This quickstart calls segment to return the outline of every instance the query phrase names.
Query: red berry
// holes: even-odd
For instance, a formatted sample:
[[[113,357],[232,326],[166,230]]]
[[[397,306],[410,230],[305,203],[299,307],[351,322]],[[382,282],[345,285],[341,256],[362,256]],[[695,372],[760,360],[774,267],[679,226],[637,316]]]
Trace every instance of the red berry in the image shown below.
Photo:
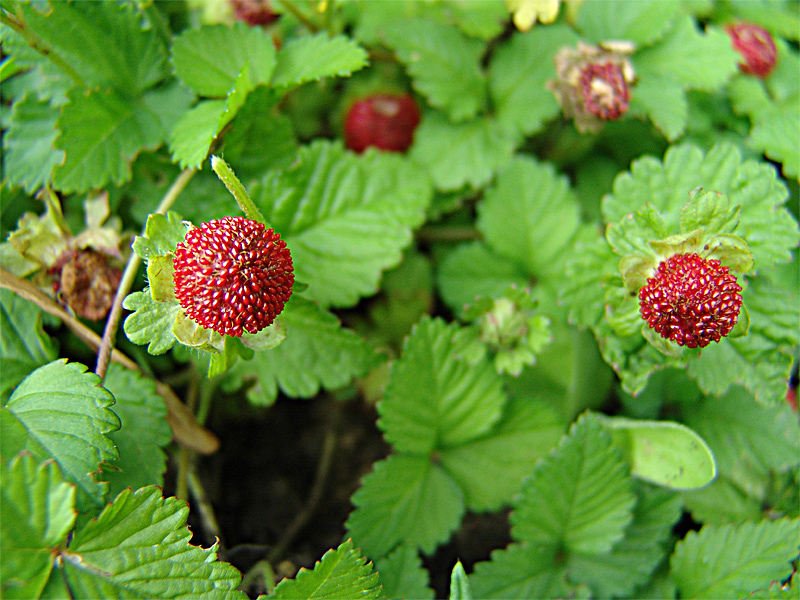
[[[742,289],[734,275],[716,259],[705,260],[695,253],[674,255],[660,262],[655,272],[639,293],[641,315],[648,325],[663,337],[690,348],[702,348],[729,334],[737,321],[743,299],[739,293]]]
[[[273,11],[270,0],[230,0],[236,19],[244,22],[252,26],[265,26],[270,24],[276,20],[280,15]]]
[[[271,229],[266,229],[264,224],[241,217],[226,217],[220,220],[213,220],[189,231],[184,241],[178,244],[174,259],[174,280],[176,297],[190,318],[203,327],[225,335],[240,337],[244,331],[255,333],[270,325],[290,298],[294,281],[292,258],[285,242]]]
[[[409,94],[399,95],[380,94],[359,100],[350,107],[345,120],[345,142],[348,148],[359,153],[371,146],[388,151],[405,152],[412,144],[415,130],[420,120],[420,113],[414,100]]]
[[[764,79],[774,68],[777,56],[775,44],[769,32],[754,24],[744,22],[729,25],[725,28],[732,41],[733,48],[741,54],[745,61],[738,65],[743,72],[753,74]]]
[[[619,65],[612,62],[608,62],[601,64],[590,63],[580,70],[580,78],[581,94],[586,111],[604,120],[615,120],[627,111],[630,97],[627,83],[622,69]]]

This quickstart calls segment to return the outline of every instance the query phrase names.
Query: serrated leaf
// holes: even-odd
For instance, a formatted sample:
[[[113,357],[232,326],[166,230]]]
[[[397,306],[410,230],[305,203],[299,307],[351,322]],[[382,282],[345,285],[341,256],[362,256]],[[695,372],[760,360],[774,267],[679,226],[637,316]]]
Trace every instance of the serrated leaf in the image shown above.
[[[31,454],[23,453],[7,464],[4,460],[0,468],[3,484],[0,490],[0,550],[4,559],[0,563],[0,579],[3,598],[39,598],[55,563],[52,558],[53,548],[64,542],[75,521],[76,513],[74,509],[75,487],[65,482],[56,463],[51,460],[40,464]]]
[[[24,449],[31,451],[38,460],[54,459],[62,469],[65,479],[77,485],[77,508],[84,511],[100,506],[104,500],[107,484],[99,483],[92,477],[102,462],[117,459],[119,453],[108,435],[119,428],[121,422],[110,407],[114,402],[113,396],[100,385],[100,378],[92,373],[86,373],[86,367],[78,363],[67,363],[65,359],[59,359],[35,370],[16,388],[4,408],[0,409],[4,416],[2,451],[3,456],[13,455]]]
[[[684,87],[675,79],[665,76],[652,75],[638,81],[632,94],[630,105],[630,114],[644,113],[669,141],[676,140],[685,132],[689,117],[689,105]],[[658,2],[658,4],[672,4],[670,3]]]
[[[433,600],[435,595],[433,590],[429,587],[430,579],[428,572],[423,566],[416,547],[409,545],[402,545],[386,556],[375,560],[375,565],[378,572],[383,593],[386,598],[413,598],[421,600]]]
[[[646,481],[677,490],[685,490],[703,487],[713,480],[717,472],[714,456],[705,441],[695,432],[681,424],[667,421],[651,421],[627,419],[620,417],[612,417],[603,421],[610,432],[616,445],[622,448],[631,467],[631,474]]]
[[[441,320],[424,317],[415,327],[404,345],[402,356],[392,367],[391,377],[384,394],[384,400],[377,405],[380,418],[378,423],[388,441],[399,451],[424,455],[436,450],[452,448],[474,440],[488,431],[500,419],[506,399],[502,389],[502,381],[488,362],[484,360],[472,365],[459,357],[454,341],[459,329],[456,324],[448,326]]]
[[[625,529],[632,519],[632,509],[635,502],[625,464],[597,417],[587,416],[579,419],[551,456],[537,464],[531,477],[524,483],[511,518],[513,537],[517,540],[540,545],[564,546],[567,550],[596,553],[607,552],[624,534]]]
[[[525,266],[529,275],[541,278],[558,273],[559,277],[563,274],[563,263],[561,259],[565,254],[565,248],[577,230],[580,221],[578,204],[565,177],[559,176],[549,164],[538,163],[534,160],[520,157],[513,160],[501,169],[494,184],[486,190],[482,203],[478,207],[477,227],[490,247],[500,255]]]
[[[493,55],[489,67],[489,81],[491,96],[497,111],[498,121],[526,136],[532,135],[540,130],[544,123],[557,115],[560,109],[555,97],[545,86],[546,81],[557,78],[553,58],[559,47],[574,46],[579,38],[572,28],[557,24],[544,27],[536,27],[526,33],[514,33],[509,41],[499,46]]]
[[[800,538],[800,522],[796,519],[780,519],[775,521],[749,522],[724,526],[707,525],[698,532],[691,532],[677,544],[671,559],[671,572],[682,598],[745,597],[753,591],[768,588],[772,580],[782,580],[791,573],[790,561],[796,557],[798,542]]]
[[[206,158],[212,143],[220,129],[219,125],[226,110],[226,100],[206,100],[199,103],[184,114],[171,131],[169,135],[169,147],[174,160],[178,161],[182,168],[192,167],[197,168]]]
[[[178,243],[183,241],[190,226],[185,223],[177,213],[170,211],[165,215],[156,213],[148,216],[145,228],[144,235],[136,237],[132,246],[137,255],[146,260],[153,256],[164,256],[175,252]]]
[[[251,89],[257,85],[269,82],[276,64],[275,51],[272,39],[262,28],[250,27],[238,21],[233,26],[211,25],[192,30],[186,30],[176,38],[172,46],[172,61],[177,76],[187,85],[200,95],[208,97],[224,97],[228,95],[244,67],[248,68],[251,81]]]
[[[492,551],[491,560],[477,563],[474,571],[469,580],[475,598],[498,599],[563,598],[570,596],[570,588],[565,580],[563,568],[556,567],[556,548],[545,545],[511,544],[506,549]]]
[[[410,151],[411,158],[426,168],[437,190],[444,191],[458,190],[467,184],[474,188],[479,188],[487,183],[498,169],[511,158],[516,142],[503,125],[489,118],[479,118],[469,122],[453,125],[443,114],[431,111],[426,114],[415,133],[415,142]]]
[[[464,506],[461,493],[456,485],[439,466],[435,465],[429,458],[394,453],[386,459],[375,463],[374,470],[363,479],[362,486],[351,499],[356,508],[350,515],[346,524],[348,533],[367,556],[382,557],[401,544],[407,544],[429,554],[441,543],[445,541],[458,525],[464,512]]]
[[[465,503],[470,510],[477,511],[496,510],[501,506],[508,503],[519,490],[523,480],[530,474],[538,460],[545,456],[554,448],[566,429],[564,419],[541,401],[531,398],[511,400],[506,407],[501,421],[487,434],[476,440],[442,451],[440,455],[441,465],[456,482],[464,494]]]
[[[318,141],[301,149],[291,168],[270,172],[260,185],[251,189],[251,197],[266,218],[285,240],[292,253],[296,280],[310,284],[304,295],[324,306],[351,307],[362,296],[373,294],[378,288],[381,272],[400,263],[402,249],[411,242],[411,229],[422,223],[432,192],[428,180],[414,165],[398,155],[371,151],[359,156],[346,152],[340,144]]]
[[[355,42],[342,35],[330,38],[326,33],[319,33],[315,35],[299,37],[287,43],[277,55],[277,63],[271,79],[272,86],[294,87],[306,82],[318,80],[324,77],[339,76],[348,76],[368,64],[367,53]]]
[[[577,13],[576,26],[588,40],[598,43],[607,41],[620,40],[629,41],[637,45],[649,45],[661,38],[672,23],[680,8],[678,4],[656,0],[639,1],[634,3],[617,1],[592,2],[582,5]]]
[[[486,45],[478,40],[470,39],[462,35],[456,28],[426,19],[406,19],[386,23],[384,35],[387,44],[394,49],[398,58],[408,69],[415,90],[426,97],[431,106],[445,111],[454,122],[464,121],[472,118],[484,109],[486,101],[486,82],[480,66],[480,61]]]
[[[313,570],[301,569],[294,580],[285,579],[278,584],[270,597],[279,600],[291,600],[353,598],[375,599],[383,597],[377,573],[373,572],[372,563],[368,562],[353,545],[352,540],[347,540],[335,550],[330,550],[323,555],[322,559],[315,564]]]
[[[114,411],[120,419],[121,428],[109,435],[119,451],[119,460],[112,462],[112,468],[104,470],[104,477],[109,483],[112,497],[128,487],[135,489],[152,484],[161,486],[166,465],[166,458],[163,448],[171,442],[172,432],[166,420],[167,409],[163,399],[157,394],[154,382],[133,371],[129,371],[116,364],[111,364],[103,384],[115,397]]]
[[[242,576],[230,565],[216,561],[216,547],[205,549],[188,544],[191,534],[186,525],[188,506],[175,498],[163,498],[161,490],[153,485],[134,491],[125,489],[103,511],[98,517],[76,531],[68,548],[60,553],[61,574],[72,594],[78,597],[101,597],[110,598],[122,596],[234,598],[244,600],[246,595],[236,590]]]
[[[256,385],[248,390],[248,397],[253,404],[266,405],[273,403],[277,396],[279,387],[287,396],[309,398],[317,394],[321,388],[334,389],[344,386],[354,377],[363,375],[380,362],[381,358],[366,342],[351,330],[343,328],[335,316],[296,294],[287,304],[281,316],[287,331],[286,340],[275,348],[257,352],[252,360],[238,363],[230,370],[230,377],[240,379],[255,379]]]
[[[732,206],[727,196],[719,192],[697,189],[690,192],[690,201],[681,209],[680,222],[682,232],[690,232],[703,227],[719,233],[728,234],[734,231],[738,225],[740,207]]]
[[[55,148],[54,143],[58,133],[56,126],[59,113],[51,107],[49,102],[37,99],[32,93],[14,103],[11,110],[10,125],[3,138],[4,155],[3,160],[3,171],[8,181],[14,185],[20,186],[31,194],[49,182],[54,168],[64,160],[64,152]]]
[[[135,344],[148,344],[148,352],[155,355],[167,352],[177,340],[173,332],[175,322],[182,309],[177,302],[159,302],[154,300],[148,289],[142,292],[135,292],[128,295],[123,302],[123,308],[134,312],[126,317],[123,327],[125,333],[129,340]]]
[[[787,103],[784,107],[769,112],[756,121],[750,135],[749,146],[764,153],[770,159],[782,163],[784,176],[797,179],[800,175],[800,150],[795,142],[800,136],[800,116],[794,108],[797,102]]]
[[[2,361],[2,381],[0,381],[0,403],[4,403],[12,389],[35,369],[57,358],[57,344],[43,331],[42,312],[30,302],[22,299],[9,290],[0,289],[0,361]]]
[[[452,571],[451,576],[449,600],[472,600],[472,596],[467,576],[460,561],[457,561]]]

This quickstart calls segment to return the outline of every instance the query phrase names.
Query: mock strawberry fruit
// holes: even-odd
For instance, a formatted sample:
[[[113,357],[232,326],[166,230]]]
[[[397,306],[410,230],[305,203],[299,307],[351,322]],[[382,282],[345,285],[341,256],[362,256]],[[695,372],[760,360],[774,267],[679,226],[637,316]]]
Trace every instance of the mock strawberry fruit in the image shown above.
[[[190,229],[183,242],[178,244],[174,259],[174,273],[175,295],[189,317],[204,328],[211,329],[223,335],[238,337],[245,331],[254,334],[270,325],[282,310],[291,296],[294,279],[291,255],[280,235],[259,222],[241,217],[225,217]]]
[[[611,62],[599,64],[590,63],[580,70],[580,81],[584,108],[588,112],[603,120],[616,120],[626,112],[628,108],[630,97],[628,85],[620,65]]]
[[[420,121],[420,112],[413,98],[408,94],[399,95],[379,94],[356,101],[350,108],[346,116],[344,130],[346,147],[354,151],[360,153],[370,146],[386,151],[405,152],[412,144],[415,130]]]
[[[273,11],[270,0],[230,0],[236,19],[253,26],[265,26],[270,24],[276,20],[280,15]]]
[[[663,337],[690,348],[703,348],[729,334],[737,321],[742,303],[741,288],[735,276],[717,260],[701,258],[697,253],[674,254],[660,263],[653,275],[639,292],[640,314],[650,327]]]
[[[759,26],[749,23],[740,22],[726,26],[726,30],[731,39],[733,47],[745,59],[739,66],[741,71],[764,78],[771,72],[775,65],[777,56],[776,47],[770,33]]]

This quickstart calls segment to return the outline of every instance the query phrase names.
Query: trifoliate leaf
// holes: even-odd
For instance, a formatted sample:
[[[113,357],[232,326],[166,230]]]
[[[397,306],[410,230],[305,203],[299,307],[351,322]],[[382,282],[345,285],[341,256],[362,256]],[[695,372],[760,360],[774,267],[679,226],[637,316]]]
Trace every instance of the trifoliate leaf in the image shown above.
[[[384,29],[385,42],[394,50],[401,62],[405,64],[411,76],[414,88],[428,99],[431,106],[445,111],[453,122],[468,120],[483,110],[486,102],[486,82],[480,66],[480,61],[485,49],[485,44],[478,40],[466,38],[456,28],[426,19],[405,19],[387,23]]]
[[[57,344],[43,331],[42,312],[30,302],[22,299],[9,290],[0,289],[0,361],[2,361],[2,379],[0,383],[0,402],[4,402],[13,388],[38,367],[48,363],[57,358]]]
[[[556,116],[561,111],[554,95],[545,88],[546,81],[557,78],[553,58],[559,47],[576,45],[578,37],[572,28],[561,25],[553,25],[546,27],[538,27],[524,34],[514,33],[508,43],[499,46],[493,55],[489,67],[489,80],[491,97],[496,108],[498,120],[510,129],[526,136],[532,135],[540,130],[545,122]]]
[[[570,597],[570,587],[565,580],[563,568],[559,569],[556,565],[556,547],[539,544],[512,544],[503,550],[496,550],[491,553],[491,560],[477,563],[474,572],[469,579],[474,598],[499,599],[560,598]]]
[[[678,423],[667,421],[648,421],[613,417],[603,421],[616,445],[622,449],[631,468],[631,474],[646,481],[677,490],[685,490],[703,487],[712,481],[717,473],[714,456],[705,441],[696,433],[687,427]]]
[[[279,583],[269,597],[278,600],[298,600],[346,598],[354,598],[375,599],[384,597],[379,582],[378,574],[373,571],[372,563],[368,562],[353,545],[352,540],[347,540],[335,550],[330,550],[324,554],[321,560],[317,562],[312,570],[301,568],[294,580],[285,579]]]
[[[542,545],[564,546],[569,551],[596,553],[607,552],[623,535],[632,518],[632,509],[635,501],[625,463],[597,417],[589,415],[579,419],[551,456],[537,464],[531,476],[523,485],[521,493],[511,517],[512,535],[516,540]]]
[[[375,464],[374,470],[363,479],[362,487],[353,495],[352,501],[356,508],[350,515],[346,524],[348,533],[367,556],[382,557],[402,543],[417,548],[428,554],[448,538],[458,525],[464,512],[464,506],[461,492],[451,478],[428,457],[394,454]]]
[[[566,178],[557,175],[551,166],[525,158],[516,158],[501,169],[494,184],[486,190],[483,201],[479,206],[477,226],[490,248],[502,256],[525,266],[529,275],[539,278],[557,274],[560,279],[563,275],[563,256],[567,254],[565,248],[579,227],[579,207]]]
[[[449,600],[472,600],[472,596],[467,576],[460,561],[457,561],[452,571],[451,576],[450,591]]]
[[[64,152],[55,148],[54,143],[58,133],[56,125],[59,114],[48,102],[37,99],[32,93],[14,103],[11,110],[10,126],[3,138],[4,155],[3,160],[3,172],[10,183],[24,188],[27,192],[32,193],[49,182],[53,168],[64,160]]]
[[[65,542],[67,534],[75,523],[76,513],[74,509],[75,487],[65,482],[56,463],[50,460],[40,464],[30,453],[23,453],[7,463],[0,464],[3,485],[0,489],[0,550],[4,559],[0,563],[0,587],[4,598],[39,598],[54,565],[52,557],[53,548]]]
[[[651,44],[661,38],[673,22],[680,9],[679,5],[658,0],[649,0],[635,3],[608,2],[588,3],[580,6],[575,24],[578,29],[588,41],[597,43],[616,40],[625,40],[640,46]]]
[[[479,188],[487,183],[498,169],[504,165],[511,157],[515,146],[515,139],[501,123],[489,118],[480,118],[464,123],[454,125],[441,113],[431,111],[426,114],[415,133],[415,142],[410,151],[411,158],[426,168],[438,191],[446,191],[457,190],[468,184],[474,188]]]
[[[400,155],[371,151],[359,156],[344,151],[341,145],[319,140],[301,150],[291,168],[268,173],[261,185],[251,189],[251,197],[275,230],[280,231],[292,253],[297,280],[310,284],[304,295],[324,306],[351,307],[361,297],[377,292],[381,271],[396,265],[402,259],[401,250],[411,242],[411,229],[422,223],[432,193],[429,182],[421,171]]]
[[[244,67],[248,67],[251,84],[250,90],[257,85],[269,82],[276,64],[275,51],[272,39],[262,28],[250,27],[238,21],[232,27],[220,25],[206,26],[196,29],[188,29],[176,38],[172,46],[172,62],[177,76],[187,85],[200,95],[208,97],[225,97],[231,92]]]
[[[143,236],[137,236],[132,246],[137,255],[146,260],[154,256],[164,256],[175,252],[178,243],[183,241],[189,228],[188,224],[182,220],[180,216],[170,210],[166,215],[152,214],[148,216]]]
[[[105,387],[114,395],[116,402],[112,409],[120,417],[121,429],[108,435],[118,448],[120,458],[112,463],[111,468],[104,471],[104,477],[109,483],[111,496],[115,495],[127,487],[135,489],[152,484],[163,486],[163,475],[166,468],[166,458],[163,448],[171,442],[172,433],[166,420],[167,409],[163,399],[157,394],[154,382],[133,371],[127,370],[116,364],[111,364],[104,381]]]
[[[435,450],[446,450],[474,440],[487,432],[500,419],[506,399],[502,389],[502,381],[488,362],[484,360],[472,365],[460,357],[454,340],[459,330],[456,324],[448,326],[441,320],[424,318],[415,327],[404,345],[402,357],[392,366],[391,377],[385,391],[384,400],[377,406],[381,417],[378,423],[388,441],[399,451],[425,455]]]
[[[423,566],[418,552],[415,546],[407,545],[402,545],[386,556],[375,560],[375,565],[378,572],[383,593],[386,598],[413,598],[421,600],[433,600],[435,595],[433,590],[429,587],[430,579],[428,572]]]
[[[545,456],[555,447],[567,427],[564,420],[554,410],[535,398],[512,399],[506,407],[501,421],[488,433],[478,439],[442,451],[440,455],[441,465],[456,482],[464,494],[465,503],[470,510],[478,511],[495,510],[508,503],[520,488],[523,479],[531,473],[538,460]]]
[[[167,352],[177,340],[173,331],[176,320],[182,309],[177,302],[161,302],[154,300],[148,289],[143,292],[133,292],[126,297],[123,303],[125,310],[135,311],[126,318],[123,327],[125,333],[130,341],[136,344],[148,344],[148,352],[155,355]]]
[[[152,597],[193,597],[246,599],[245,595],[235,589],[242,579],[237,570],[230,565],[216,561],[216,547],[205,549],[188,544],[191,534],[186,524],[188,506],[175,498],[163,498],[161,490],[154,485],[134,491],[125,489],[103,511],[98,517],[76,531],[68,547],[59,556],[60,573],[73,596],[114,598],[121,596]]]
[[[101,379],[92,373],[86,373],[86,367],[78,363],[67,363],[65,358],[38,368],[17,387],[1,412],[5,421],[3,427],[2,456],[7,457],[27,448],[39,460],[54,459],[60,466],[66,480],[77,484],[77,508],[84,511],[102,505],[108,485],[95,480],[92,474],[97,471],[102,462],[118,459],[118,451],[108,435],[119,428],[121,422],[110,407],[114,402],[113,396],[100,385]]]
[[[346,385],[354,377],[363,375],[380,362],[382,358],[366,342],[352,331],[343,327],[335,316],[296,294],[287,304],[281,316],[287,330],[286,340],[277,347],[257,352],[252,360],[239,362],[230,370],[230,376],[247,380],[254,379],[257,384],[248,390],[248,397],[254,404],[263,405],[272,404],[277,397],[279,387],[287,396],[308,398],[317,394],[321,388],[334,389]]]
[[[678,588],[681,598],[717,598],[749,596],[751,592],[768,588],[771,581],[785,579],[792,571],[790,561],[796,557],[798,541],[800,534],[800,520],[783,518],[775,521],[747,522],[734,525],[707,525],[698,532],[691,532],[677,544],[671,559],[671,571]]]
[[[271,79],[272,86],[294,87],[306,82],[318,80],[324,77],[347,76],[367,65],[367,53],[353,41],[342,35],[330,38],[326,33],[319,33],[315,35],[299,37],[285,44],[277,56],[277,63]]]

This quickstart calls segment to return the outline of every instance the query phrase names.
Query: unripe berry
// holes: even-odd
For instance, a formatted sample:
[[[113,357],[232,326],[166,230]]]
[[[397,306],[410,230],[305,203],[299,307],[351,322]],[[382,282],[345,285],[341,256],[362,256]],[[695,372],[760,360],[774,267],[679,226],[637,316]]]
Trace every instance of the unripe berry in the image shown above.
[[[675,254],[659,263],[655,272],[639,292],[640,314],[649,326],[663,337],[690,348],[702,348],[728,335],[736,324],[742,303],[741,288],[735,276],[717,260],[701,258],[697,253]]]
[[[259,222],[241,217],[226,217],[220,220],[214,220],[189,230],[184,241],[178,244],[174,259],[174,273],[175,295],[189,317],[204,328],[211,329],[221,334],[239,337],[243,332],[256,333],[272,323],[291,296],[294,279],[291,255],[280,235]]]
[[[412,144],[415,130],[420,121],[420,113],[414,100],[409,94],[397,95],[379,94],[356,101],[347,112],[344,128],[345,146],[354,151],[360,153],[370,146],[386,151],[405,152]]]
[[[742,55],[745,61],[738,65],[743,72],[753,74],[761,78],[765,78],[771,72],[775,65],[777,56],[776,47],[770,33],[764,29],[754,24],[742,22],[726,26],[726,30],[732,41],[733,48]]]

